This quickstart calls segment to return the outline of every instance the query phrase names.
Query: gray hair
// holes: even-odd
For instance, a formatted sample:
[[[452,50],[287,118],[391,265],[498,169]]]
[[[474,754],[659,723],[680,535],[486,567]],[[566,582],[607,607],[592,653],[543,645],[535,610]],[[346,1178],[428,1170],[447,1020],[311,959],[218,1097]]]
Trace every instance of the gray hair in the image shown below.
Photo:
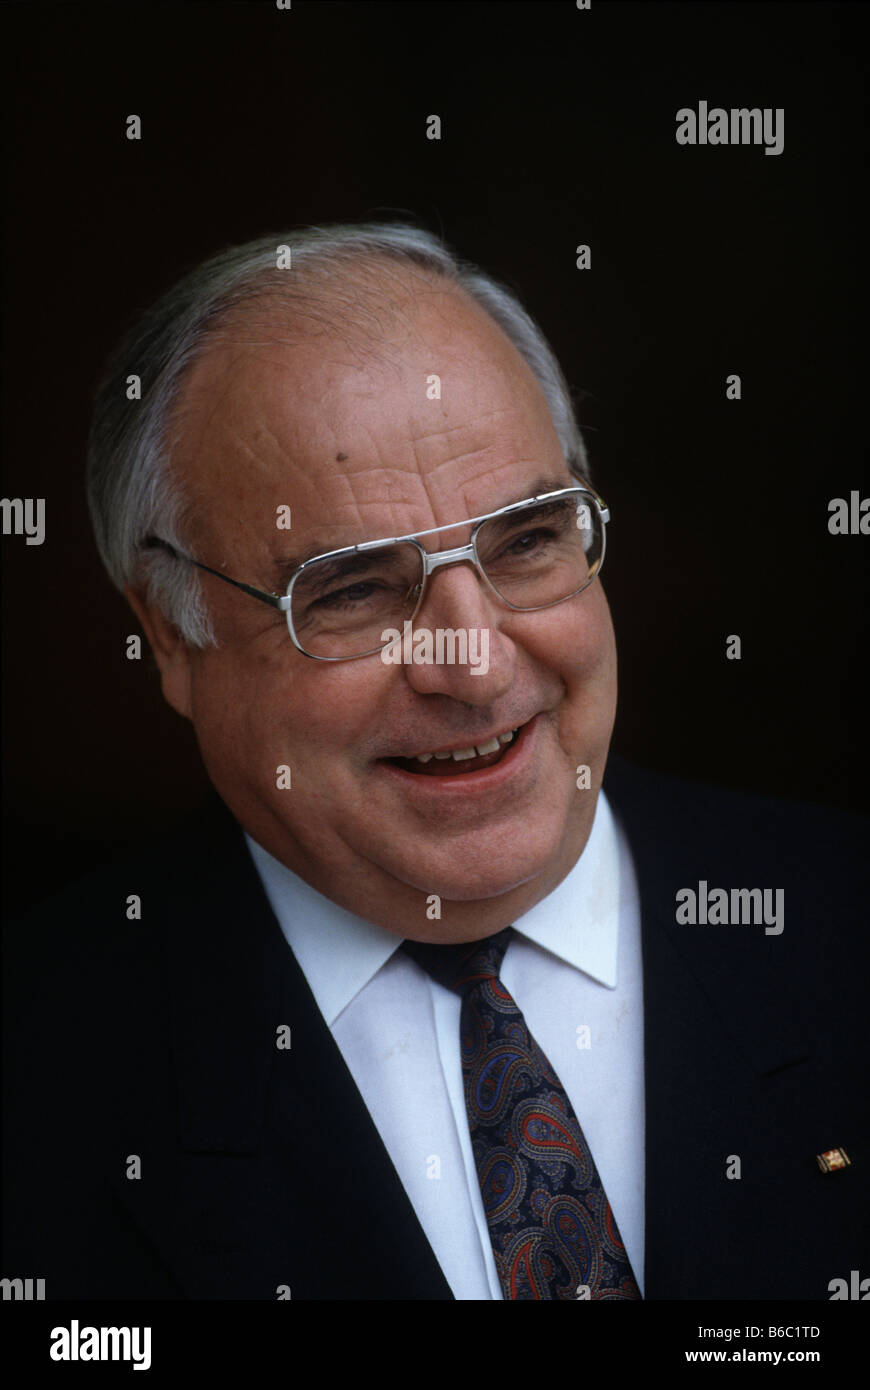
[[[446,279],[480,305],[511,340],[540,383],[569,468],[581,479],[589,479],[588,460],[566,380],[545,337],[511,290],[454,254],[432,233],[404,223],[370,223],[309,228],[257,239],[221,252],[188,273],[133,325],[108,361],[96,393],[87,457],[87,499],[100,555],[115,586],[141,588],[191,646],[204,647],[216,642],[204,602],[199,570],[158,549],[142,549],[143,539],[152,532],[183,552],[189,505],[169,462],[176,434],[183,383],[192,366],[220,334],[234,310],[244,313],[258,303],[266,307],[281,299],[324,332],[335,331],[335,306],[359,329],[362,272],[376,263],[380,270],[415,270]],[[292,274],[278,267],[278,249],[291,247]],[[141,380],[141,399],[129,399],[129,377],[134,374]],[[367,318],[378,320],[384,306],[378,302]]]

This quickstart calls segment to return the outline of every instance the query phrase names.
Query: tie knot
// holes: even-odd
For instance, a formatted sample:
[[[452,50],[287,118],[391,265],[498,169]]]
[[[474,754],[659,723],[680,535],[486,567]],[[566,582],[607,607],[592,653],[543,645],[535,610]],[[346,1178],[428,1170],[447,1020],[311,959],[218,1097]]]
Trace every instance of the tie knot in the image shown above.
[[[481,980],[498,977],[503,959],[513,931],[510,926],[485,939],[453,945],[444,945],[404,940],[403,948],[433,979],[460,994],[465,994]]]

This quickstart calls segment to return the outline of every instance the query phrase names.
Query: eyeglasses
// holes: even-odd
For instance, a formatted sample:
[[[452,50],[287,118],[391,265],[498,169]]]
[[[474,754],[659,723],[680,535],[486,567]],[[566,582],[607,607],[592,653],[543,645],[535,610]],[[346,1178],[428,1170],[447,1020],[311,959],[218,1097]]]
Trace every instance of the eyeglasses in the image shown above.
[[[609,509],[599,496],[586,487],[569,487],[514,503],[487,514],[408,535],[377,540],[333,550],[298,564],[283,595],[267,592],[234,579],[182,553],[158,536],[147,536],[143,548],[158,548],[211,574],[284,613],[292,642],[304,656],[323,661],[355,660],[382,651],[422,607],[430,575],[441,566],[471,563],[487,586],[509,609],[534,612],[568,600],[588,587],[601,570],[605,548],[605,525],[610,519]],[[473,524],[469,544],[438,552],[425,551],[419,538]]]

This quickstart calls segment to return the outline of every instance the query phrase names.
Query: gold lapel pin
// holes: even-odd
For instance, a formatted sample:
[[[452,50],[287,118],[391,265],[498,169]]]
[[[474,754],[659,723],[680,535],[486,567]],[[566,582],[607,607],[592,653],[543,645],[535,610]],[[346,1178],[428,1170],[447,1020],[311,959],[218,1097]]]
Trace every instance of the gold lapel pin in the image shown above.
[[[835,1171],[851,1165],[851,1161],[843,1148],[835,1148],[816,1155],[820,1170],[824,1173]]]

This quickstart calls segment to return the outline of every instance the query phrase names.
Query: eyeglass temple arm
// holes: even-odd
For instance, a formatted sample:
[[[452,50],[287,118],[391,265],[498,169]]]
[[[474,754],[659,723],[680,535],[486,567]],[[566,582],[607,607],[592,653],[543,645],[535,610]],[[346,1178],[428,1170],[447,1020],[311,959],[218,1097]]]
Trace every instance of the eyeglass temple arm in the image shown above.
[[[150,534],[141,543],[143,549],[161,549],[178,559],[194,565],[283,613],[291,606],[289,597],[272,594],[236,580],[217,570],[179,551],[168,542]],[[604,524],[610,521],[609,509],[600,496],[588,484],[579,482],[577,488],[592,496],[598,505]],[[430,535],[462,525],[485,520],[491,513],[479,517],[471,518],[468,522],[458,523],[432,528],[416,535]],[[383,540],[362,543],[346,549],[358,552],[379,547],[387,542]],[[557,495],[561,492],[575,490],[570,488],[540,495],[530,501],[542,501]],[[439,558],[431,565],[433,569],[439,565],[445,563],[454,552],[440,553]],[[390,544],[402,540],[415,539],[415,535],[389,538]],[[513,507],[500,509],[504,512],[512,511]]]
[[[236,580],[182,553],[166,541],[154,536],[148,536],[142,543],[142,548],[153,549],[162,549],[177,559],[185,561],[209,573],[255,598],[282,612],[289,606],[289,600],[285,597],[272,594]]]

